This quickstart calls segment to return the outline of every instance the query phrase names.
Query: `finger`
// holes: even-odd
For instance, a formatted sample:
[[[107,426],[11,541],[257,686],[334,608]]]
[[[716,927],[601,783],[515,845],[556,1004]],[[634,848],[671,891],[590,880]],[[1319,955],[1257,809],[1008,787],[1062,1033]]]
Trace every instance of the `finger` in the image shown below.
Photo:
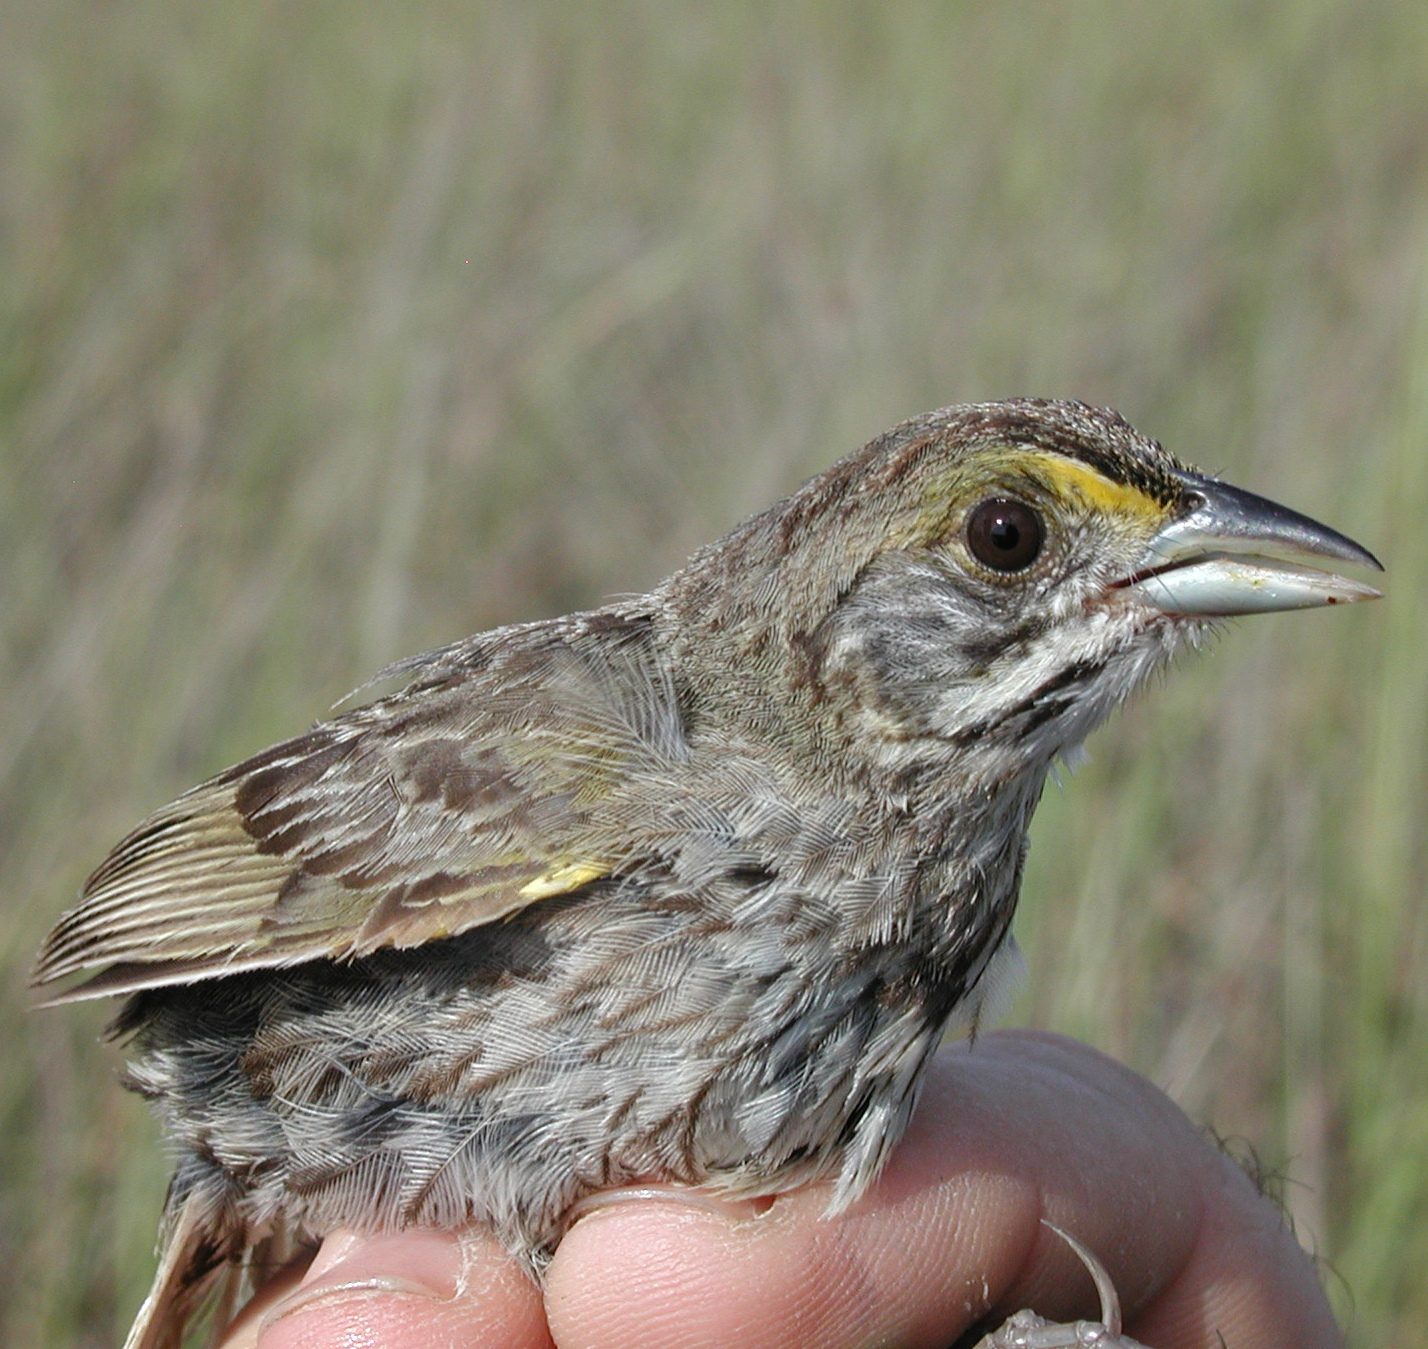
[[[1228,1157],[1208,1148],[1200,1189],[1204,1201],[1201,1227],[1195,1248],[1181,1275],[1137,1316],[1133,1333],[1149,1345],[1230,1344],[1239,1349],[1286,1349],[1313,1346],[1323,1349],[1340,1349],[1345,1339],[1334,1318],[1313,1263],[1301,1248],[1278,1207],[1265,1200],[1247,1175]]]
[[[1223,1189],[1259,1212],[1271,1209],[1160,1092],[1112,1061],[1057,1036],[991,1036],[940,1054],[912,1127],[877,1186],[849,1213],[825,1220],[827,1190],[815,1188],[783,1197],[759,1217],[737,1206],[722,1213],[670,1201],[599,1209],[570,1230],[549,1272],[547,1306],[553,1332],[562,1349],[642,1345],[849,1346],[875,1341],[942,1347],[976,1323],[994,1324],[1025,1304],[1055,1320],[1096,1315],[1090,1278],[1062,1242],[1039,1224],[1044,1214],[1081,1238],[1107,1265],[1136,1334],[1141,1307],[1158,1309],[1156,1349],[1215,1343],[1207,1318],[1233,1310],[1212,1300],[1198,1321],[1188,1312],[1225,1269],[1198,1257],[1207,1208]],[[1302,1253],[1285,1248],[1300,1274],[1258,1300],[1262,1312],[1318,1293]],[[1305,1345],[1332,1344],[1334,1332],[1320,1292],[1324,1320],[1304,1315]]]
[[[466,1349],[549,1349],[550,1343],[537,1289],[492,1239],[481,1231],[453,1234],[421,1230],[374,1237],[339,1232],[329,1237],[297,1285],[264,1289],[230,1331],[221,1349],[362,1349]]]

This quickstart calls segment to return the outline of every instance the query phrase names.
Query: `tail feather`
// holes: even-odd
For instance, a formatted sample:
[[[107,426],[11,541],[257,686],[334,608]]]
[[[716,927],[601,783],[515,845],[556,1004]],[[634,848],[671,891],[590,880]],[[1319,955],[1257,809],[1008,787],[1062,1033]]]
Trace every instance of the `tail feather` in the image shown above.
[[[187,1321],[229,1263],[216,1255],[209,1225],[205,1220],[203,1192],[195,1187],[176,1211],[169,1214],[161,1241],[160,1259],[152,1284],[125,1341],[123,1349],[180,1349]]]
[[[240,1252],[214,1229],[212,1195],[197,1185],[166,1215],[157,1270],[150,1289],[125,1340],[123,1349],[181,1349],[187,1329],[201,1317],[211,1328],[210,1346],[219,1345],[240,1303],[275,1272],[304,1254],[310,1258],[317,1243],[285,1224]]]

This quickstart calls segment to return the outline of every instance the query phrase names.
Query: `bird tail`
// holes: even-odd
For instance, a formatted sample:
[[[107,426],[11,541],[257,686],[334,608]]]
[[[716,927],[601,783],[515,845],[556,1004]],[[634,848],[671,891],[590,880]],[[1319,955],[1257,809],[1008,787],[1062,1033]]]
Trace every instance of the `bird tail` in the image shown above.
[[[302,1256],[311,1257],[318,1243],[304,1232],[285,1223],[259,1240],[224,1237],[226,1224],[214,1216],[223,1210],[214,1205],[212,1192],[197,1184],[181,1198],[172,1193],[161,1233],[159,1264],[149,1291],[124,1342],[123,1349],[181,1349],[187,1328],[201,1317],[211,1328],[211,1345],[219,1345],[238,1304],[275,1271]]]
[[[204,1195],[200,1187],[193,1188],[177,1209],[167,1214],[161,1239],[159,1263],[150,1289],[124,1342],[124,1349],[180,1349],[185,1328],[191,1316],[226,1272],[223,1282],[227,1285],[239,1274],[239,1267],[219,1254],[214,1243]],[[225,1287],[225,1301],[230,1295]]]

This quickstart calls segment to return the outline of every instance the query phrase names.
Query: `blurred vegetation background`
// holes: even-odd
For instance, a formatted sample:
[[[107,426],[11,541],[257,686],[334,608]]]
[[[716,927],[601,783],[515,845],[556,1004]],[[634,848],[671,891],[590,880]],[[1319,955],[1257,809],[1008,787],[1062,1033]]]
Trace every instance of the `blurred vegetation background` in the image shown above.
[[[1186,458],[1327,520],[1376,548],[1390,566],[1384,604],[1243,623],[1095,739],[1092,762],[1042,805],[1019,930],[1034,974],[1016,1019],[1073,1032],[1131,1063],[1288,1179],[1283,1196],[1356,1341],[1428,1344],[1428,915],[1424,902],[1428,678],[1421,618],[1428,581],[1428,9],[1416,0],[1069,4],[441,3],[21,0],[0,8],[0,679],[0,1040],[0,1340],[11,1345],[113,1345],[146,1286],[167,1164],[142,1105],[118,1089],[101,1006],[31,1013],[26,969],[41,935],[111,843],[142,814],[208,773],[303,727],[385,661],[496,623],[558,612],[646,586],[701,542],[903,416],[954,401],[1033,393],[1110,403]]]

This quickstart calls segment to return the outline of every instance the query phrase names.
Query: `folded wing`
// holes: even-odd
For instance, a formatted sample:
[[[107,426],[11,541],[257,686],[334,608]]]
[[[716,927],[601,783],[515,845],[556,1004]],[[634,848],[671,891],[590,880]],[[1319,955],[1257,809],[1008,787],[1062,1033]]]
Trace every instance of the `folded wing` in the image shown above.
[[[686,753],[676,693],[653,648],[647,621],[601,613],[493,633],[406,667],[417,676],[407,689],[272,748],[195,788],[144,821],[115,848],[87,882],[78,905],[60,920],[41,952],[34,981],[45,985],[88,970],[101,971],[55,1002],[324,957],[356,957],[386,946],[407,947],[461,932],[553,895],[575,890],[630,862],[627,831],[611,828],[611,805],[634,775],[666,774]]]

